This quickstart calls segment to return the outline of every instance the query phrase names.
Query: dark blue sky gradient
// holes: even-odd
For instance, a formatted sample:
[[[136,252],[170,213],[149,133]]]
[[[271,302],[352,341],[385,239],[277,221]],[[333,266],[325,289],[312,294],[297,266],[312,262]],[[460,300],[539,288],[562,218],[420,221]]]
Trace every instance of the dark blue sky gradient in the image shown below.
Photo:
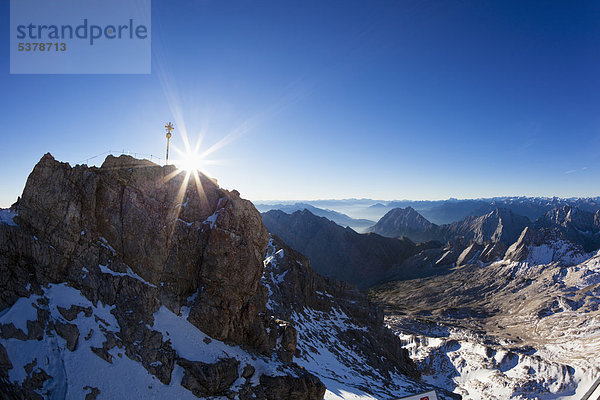
[[[173,1],[152,2],[153,75],[66,75],[9,75],[9,1],[0,3],[3,25],[0,43],[0,112],[3,132],[0,207],[14,202],[35,162],[47,151],[72,164],[104,151],[119,149],[162,155],[164,151],[163,124],[173,119],[177,126],[173,144],[183,148],[180,131],[184,125],[193,141],[204,130],[203,150],[229,135],[228,143],[209,156],[220,163],[206,168],[225,187],[238,189],[244,197],[255,199],[300,199],[366,197],[385,199],[426,199],[479,197],[501,195],[600,196],[600,2],[508,1]]]

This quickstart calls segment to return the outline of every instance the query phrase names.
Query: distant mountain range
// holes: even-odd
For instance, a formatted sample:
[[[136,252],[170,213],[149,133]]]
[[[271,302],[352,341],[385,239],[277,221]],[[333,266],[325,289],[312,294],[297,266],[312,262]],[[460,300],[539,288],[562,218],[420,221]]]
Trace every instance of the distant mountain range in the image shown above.
[[[437,225],[430,222],[411,207],[392,209],[372,229],[371,233],[360,234],[350,229],[342,227],[323,217],[316,216],[306,209],[287,214],[279,210],[272,210],[262,214],[264,224],[270,232],[281,237],[284,241],[307,257],[316,271],[326,276],[346,281],[364,289],[381,282],[396,279],[404,280],[448,273],[452,267],[475,263],[487,263],[502,259],[510,254],[512,258],[521,260],[529,250],[514,250],[514,246],[519,243],[542,243],[556,241],[571,243],[575,252],[584,253],[600,248],[600,211],[593,213],[569,206],[563,206],[546,213],[533,224],[527,217],[517,215],[508,209],[498,208],[482,216],[470,216],[452,224]]]
[[[324,217],[336,223],[344,228],[348,226],[358,232],[363,232],[370,227],[375,224],[375,221],[364,219],[354,219],[343,213],[328,209],[319,208],[307,203],[296,203],[292,204],[255,204],[255,207],[262,213],[272,210],[279,210],[289,214],[306,209],[316,216]]]
[[[470,216],[460,221],[443,225],[437,225],[430,222],[411,207],[392,209],[368,231],[389,237],[405,236],[417,242],[435,240],[445,242],[457,237],[463,237],[479,244],[486,242],[496,242],[500,241],[507,245],[512,244],[518,237],[524,228],[531,223],[528,218],[515,214],[508,209],[498,208],[482,216]]]
[[[497,208],[505,208],[518,215],[522,215],[534,221],[549,211],[564,206],[576,207],[581,210],[594,213],[600,210],[600,197],[584,198],[530,197],[494,197],[496,198],[468,199],[455,199],[428,201],[401,200],[389,201],[366,199],[323,200],[299,201],[274,201],[255,204],[259,211],[263,212],[273,209],[281,209],[287,212],[296,211],[290,209],[286,210],[282,207],[300,203],[306,208],[306,204],[321,209],[333,210],[355,219],[379,220],[384,214],[393,209],[411,207],[432,223],[440,225],[460,221],[469,216],[482,216],[491,212]],[[353,225],[342,222],[341,225],[354,227]],[[328,218],[327,214],[318,214]],[[358,224],[356,229],[360,230]],[[309,208],[310,212],[315,212]]]
[[[430,222],[411,207],[393,209],[381,218],[369,231],[383,236],[392,237],[404,236],[416,242],[435,240],[445,242],[460,237],[481,245],[487,242],[501,242],[508,246],[515,242],[526,227],[532,227],[536,229],[546,229],[557,230],[567,239],[582,246],[587,251],[592,251],[600,247],[600,211],[593,213],[565,205],[547,212],[533,223],[526,217],[516,214],[509,209],[498,208],[482,216],[470,216],[460,221],[443,225],[437,225]]]

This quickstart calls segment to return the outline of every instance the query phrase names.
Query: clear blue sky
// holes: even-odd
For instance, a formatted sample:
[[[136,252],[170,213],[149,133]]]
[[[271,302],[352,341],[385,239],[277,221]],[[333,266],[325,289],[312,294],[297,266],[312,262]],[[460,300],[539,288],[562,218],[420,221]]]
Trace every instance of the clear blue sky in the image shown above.
[[[0,118],[3,139],[0,148],[0,206],[9,206],[21,192],[28,174],[45,151],[72,164],[109,149],[123,149],[160,155],[164,153],[164,124],[172,119],[177,125],[173,143],[182,148],[180,131],[183,123],[193,140],[204,131],[203,150],[227,137],[226,144],[209,157],[220,163],[206,168],[226,188],[239,190],[246,199],[301,199],[366,197],[384,199],[427,199],[484,197],[498,195],[600,196],[600,2],[508,1],[216,1],[162,0],[152,2],[153,73],[149,75],[9,75],[9,1],[0,2],[2,22],[0,45]]]

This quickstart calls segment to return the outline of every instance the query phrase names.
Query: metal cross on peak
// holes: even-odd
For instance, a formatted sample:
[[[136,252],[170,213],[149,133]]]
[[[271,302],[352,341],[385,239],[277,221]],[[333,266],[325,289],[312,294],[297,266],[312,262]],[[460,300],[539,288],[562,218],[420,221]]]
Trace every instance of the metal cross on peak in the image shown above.
[[[168,158],[169,160],[169,146],[171,135],[172,137],[171,131],[175,130],[174,129],[173,123],[169,122],[165,125],[165,129],[167,130],[167,132],[166,136],[167,140],[166,161],[165,159],[167,166],[169,163]]]
[[[172,123],[170,122],[166,125],[165,126],[166,131],[167,129],[167,133],[169,136],[174,129],[174,127]]]

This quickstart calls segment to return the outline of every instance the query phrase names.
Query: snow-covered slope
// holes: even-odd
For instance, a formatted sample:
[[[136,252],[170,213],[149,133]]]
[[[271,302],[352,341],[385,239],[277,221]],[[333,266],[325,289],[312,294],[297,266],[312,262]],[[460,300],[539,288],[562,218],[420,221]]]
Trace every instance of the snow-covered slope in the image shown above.
[[[29,285],[30,295],[21,298],[0,314],[0,367],[6,367],[9,381],[22,387],[24,396],[29,398],[72,399],[92,398],[105,399],[125,398],[132,399],[162,398],[196,399],[181,361],[213,365],[234,360],[221,368],[234,368],[230,377],[221,372],[218,379],[231,381],[224,386],[223,397],[234,392],[239,400],[266,376],[297,376],[299,371],[276,356],[267,357],[211,338],[188,321],[189,307],[184,305],[178,315],[163,306],[157,309],[145,326],[157,346],[165,342],[176,357],[161,361],[159,357],[149,365],[160,368],[163,362],[175,362],[168,382],[159,380],[120,339],[124,332],[115,315],[115,306],[91,301],[78,289],[64,282],[36,289]],[[379,331],[367,301],[361,294],[340,283],[332,285],[301,264],[305,259],[290,258],[270,240],[262,282],[269,292],[267,311],[285,317],[297,331],[296,363],[320,378],[327,387],[326,400],[348,399],[387,399],[424,392],[433,388],[404,374],[403,367],[393,350],[386,352],[377,347],[387,340],[395,340],[392,332]],[[125,279],[136,285],[152,286],[133,274],[118,273],[98,265],[98,271],[108,279]],[[279,304],[289,297],[289,289],[314,294],[314,299],[298,297],[298,304]],[[81,272],[88,274],[97,269],[90,267]],[[196,294],[188,298],[188,305],[194,302]],[[306,280],[297,280],[298,274],[305,275]],[[451,398],[438,391],[441,399]]]
[[[289,320],[298,332],[298,338],[295,362],[320,378],[327,388],[325,399],[331,400],[346,399],[393,399],[429,391],[433,388],[417,380],[417,376],[406,370],[412,364],[400,347],[402,343],[390,331],[381,326],[381,315],[368,301],[365,296],[345,284],[320,277],[311,270],[306,259],[277,240],[270,240],[262,282],[270,292],[267,307],[274,315]],[[450,399],[451,395],[437,388],[439,399]]]
[[[600,363],[597,356],[600,352],[600,254],[586,254],[571,243],[556,239],[542,243],[538,241],[516,243],[507,251],[507,259],[486,265],[469,265],[456,269],[446,276],[385,285],[372,293],[375,298],[387,304],[386,322],[399,336],[417,364],[425,381],[458,393],[469,399],[580,399],[600,375]],[[509,254],[518,254],[521,261],[510,260]]]
[[[120,325],[114,316],[115,306],[107,306],[98,301],[95,305],[78,290],[64,283],[41,288],[42,293],[20,298],[13,306],[2,311],[0,318],[0,367],[7,367],[9,382],[21,385],[27,390],[22,393],[28,398],[40,397],[50,399],[83,399],[89,394],[97,394],[99,399],[145,399],[152,398],[193,399],[198,398],[181,384],[186,371],[178,362],[171,366],[173,370],[168,383],[163,382],[148,371],[139,358],[129,352],[117,335],[122,334]],[[176,358],[213,365],[223,360],[236,359],[235,373],[230,387],[222,393],[233,391],[243,392],[245,386],[259,385],[261,376],[297,375],[294,369],[283,363],[276,357],[267,357],[211,338],[186,320],[188,310],[184,307],[179,315],[162,306],[153,315],[154,322],[145,326],[157,339],[164,338],[176,354]],[[160,367],[162,363],[157,359],[150,366]]]

